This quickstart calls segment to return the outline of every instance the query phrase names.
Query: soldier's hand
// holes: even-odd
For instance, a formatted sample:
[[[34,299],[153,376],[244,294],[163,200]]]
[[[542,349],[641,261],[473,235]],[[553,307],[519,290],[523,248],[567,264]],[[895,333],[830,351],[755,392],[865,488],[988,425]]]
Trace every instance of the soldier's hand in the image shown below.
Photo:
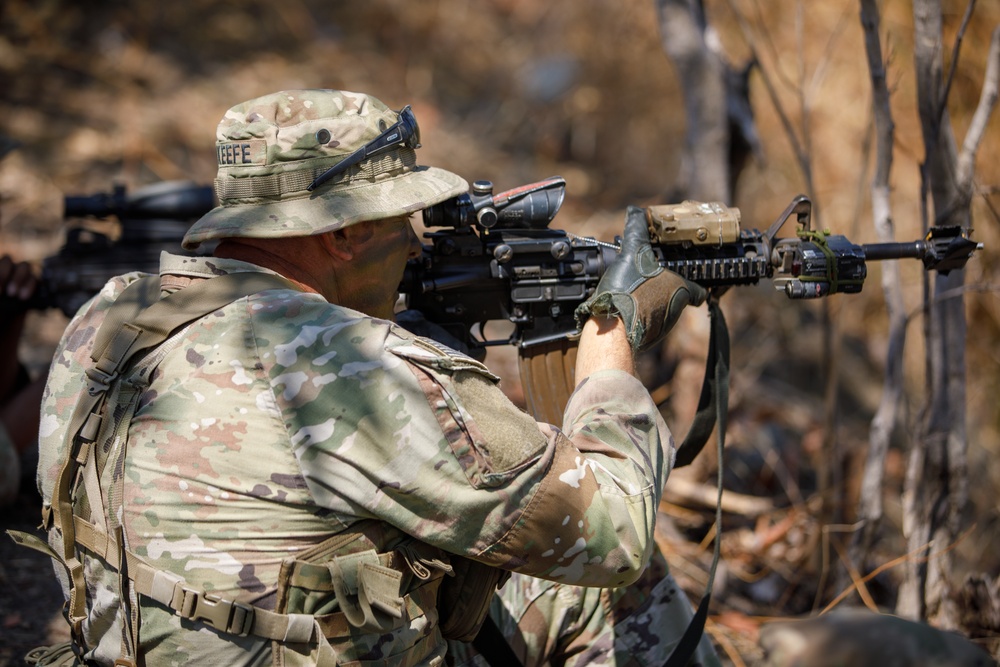
[[[689,305],[700,305],[708,297],[705,289],[660,266],[651,248],[649,233],[644,210],[630,205],[627,211],[621,248],[617,257],[602,277],[593,296],[577,308],[576,317],[580,324],[590,315],[613,315],[619,317],[625,325],[629,342],[635,352],[646,349],[662,339],[676,323],[682,310]]]
[[[32,267],[28,262],[15,262],[9,255],[3,255],[0,259],[0,296],[20,301],[27,301],[34,295],[38,282]]]

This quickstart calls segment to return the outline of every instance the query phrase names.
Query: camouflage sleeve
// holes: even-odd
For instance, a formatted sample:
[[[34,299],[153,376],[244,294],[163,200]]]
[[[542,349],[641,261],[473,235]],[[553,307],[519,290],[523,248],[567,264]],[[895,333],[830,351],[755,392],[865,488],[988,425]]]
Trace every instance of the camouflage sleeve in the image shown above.
[[[546,456],[551,452],[551,464],[541,469],[530,503],[505,537],[486,552],[491,556],[502,555],[515,559],[520,554],[540,551],[529,568],[511,568],[565,583],[614,587],[630,583],[642,572],[652,548],[656,508],[673,458],[672,438],[647,391],[637,379],[622,371],[606,371],[590,376],[571,396],[564,415],[564,433],[549,425],[537,425],[548,437]],[[503,561],[491,559],[494,564],[503,565]]]
[[[551,425],[538,424],[507,400],[486,368],[461,354],[434,354],[433,344],[416,338],[400,346],[389,323],[359,318],[320,328],[302,327],[296,341],[274,347],[276,363],[268,372],[307,486],[317,502],[339,515],[382,519],[427,543],[490,564],[567,583],[620,587],[639,575],[651,548],[655,510],[669,465],[669,434],[643,386],[629,375],[615,372],[598,373],[578,388],[567,410],[566,433]],[[323,342],[327,344],[324,354],[300,354],[298,350]]]

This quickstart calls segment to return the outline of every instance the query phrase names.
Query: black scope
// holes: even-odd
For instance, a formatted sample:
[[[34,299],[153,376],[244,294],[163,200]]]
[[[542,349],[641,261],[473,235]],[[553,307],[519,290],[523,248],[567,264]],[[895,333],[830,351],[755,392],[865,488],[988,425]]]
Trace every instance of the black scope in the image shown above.
[[[65,196],[64,201],[64,218],[86,217],[105,218],[113,216],[123,220],[144,220],[165,219],[183,221],[193,220],[200,217],[215,206],[215,196],[212,187],[200,185],[185,181],[168,181],[143,187],[129,196],[123,184],[116,184],[111,193],[99,193],[87,196]]]
[[[473,183],[471,191],[425,209],[423,213],[424,224],[429,227],[444,227],[459,228],[475,226],[483,230],[498,229],[546,229],[556,214],[564,201],[566,183],[562,177],[553,177],[526,185],[494,195],[492,182],[485,180],[480,180]]]

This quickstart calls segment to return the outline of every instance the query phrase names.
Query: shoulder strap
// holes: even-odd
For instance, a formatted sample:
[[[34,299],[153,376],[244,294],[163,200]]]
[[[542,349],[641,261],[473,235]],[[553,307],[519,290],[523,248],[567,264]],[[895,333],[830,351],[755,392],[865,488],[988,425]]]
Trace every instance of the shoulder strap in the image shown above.
[[[70,577],[70,598],[66,610],[74,636],[78,637],[86,612],[83,566],[76,556],[73,512],[74,500],[72,491],[81,465],[89,459],[90,449],[98,436],[105,413],[107,392],[122,370],[137,353],[162,343],[176,330],[238,299],[269,289],[297,289],[288,281],[274,274],[254,273],[236,273],[216,277],[189,286],[159,300],[159,276],[148,276],[130,284],[110,308],[96,336],[92,358],[96,364],[86,370],[87,384],[75,407],[66,436],[69,443],[65,459],[53,491],[53,519],[62,536],[62,559]]]

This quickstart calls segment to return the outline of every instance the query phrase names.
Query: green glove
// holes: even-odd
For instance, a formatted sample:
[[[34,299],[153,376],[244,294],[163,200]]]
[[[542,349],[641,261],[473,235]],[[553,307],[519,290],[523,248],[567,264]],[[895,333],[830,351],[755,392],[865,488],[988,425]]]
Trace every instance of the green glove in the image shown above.
[[[660,266],[652,250],[644,208],[630,206],[627,210],[623,238],[619,254],[601,279],[594,294],[576,309],[575,316],[580,327],[589,315],[617,316],[624,322],[629,342],[635,352],[646,349],[663,339],[674,325],[685,306],[702,304],[707,299],[707,290]]]

